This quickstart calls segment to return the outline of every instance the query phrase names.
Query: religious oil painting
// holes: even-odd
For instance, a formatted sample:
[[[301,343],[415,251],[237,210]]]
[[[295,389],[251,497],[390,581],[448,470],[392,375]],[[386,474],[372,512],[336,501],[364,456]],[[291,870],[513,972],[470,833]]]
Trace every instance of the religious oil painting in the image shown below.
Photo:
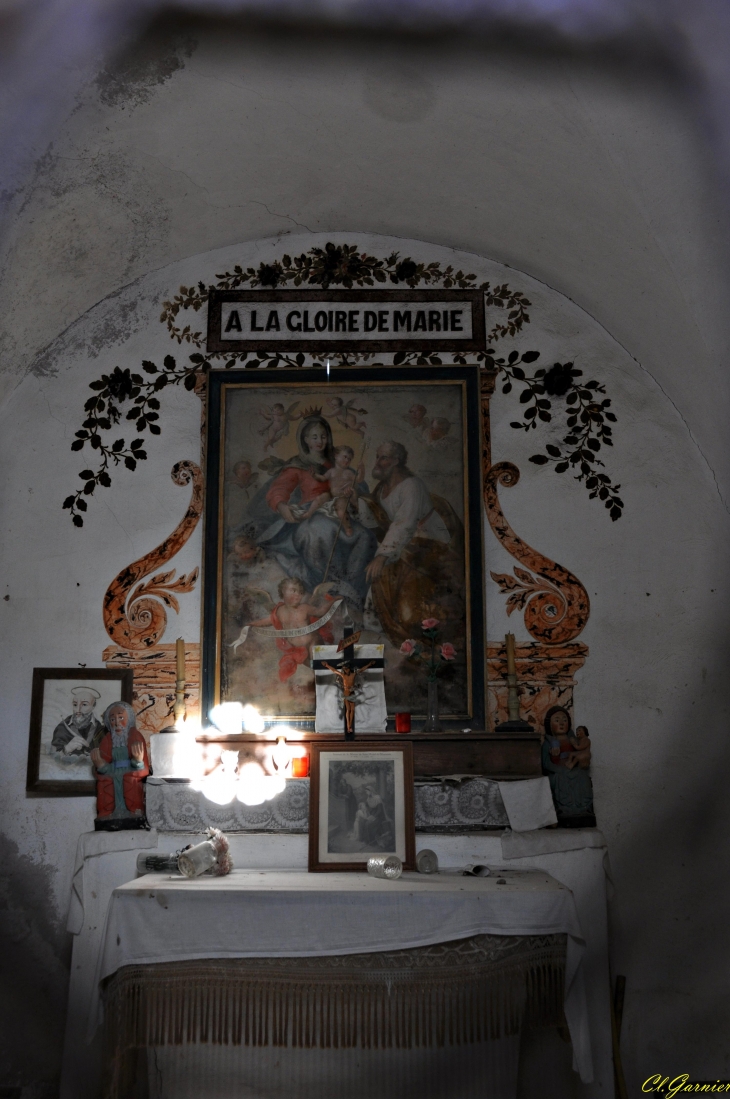
[[[127,670],[85,669],[77,667],[73,669],[49,668],[36,668],[33,672],[27,782],[27,791],[60,795],[93,795],[96,790],[90,753],[99,746],[106,731],[101,719],[107,707],[117,701],[132,703],[133,687],[133,671]]]
[[[378,746],[364,742],[360,745],[317,746],[312,755],[312,772],[310,798],[310,870],[364,869],[370,857],[396,854],[408,867],[413,863],[414,841],[411,744]]]
[[[426,713],[427,676],[407,655],[409,640],[420,637],[423,620],[437,619],[450,664],[439,683],[442,716],[459,727],[468,722],[482,728],[484,697],[483,597],[478,376],[475,368],[341,368],[327,377],[324,370],[214,372],[210,375],[205,553],[204,704],[208,707],[220,701],[253,702],[268,720],[313,721],[315,710],[314,646],[338,644],[349,630],[357,631],[361,645],[384,645],[384,678],[388,712]]]

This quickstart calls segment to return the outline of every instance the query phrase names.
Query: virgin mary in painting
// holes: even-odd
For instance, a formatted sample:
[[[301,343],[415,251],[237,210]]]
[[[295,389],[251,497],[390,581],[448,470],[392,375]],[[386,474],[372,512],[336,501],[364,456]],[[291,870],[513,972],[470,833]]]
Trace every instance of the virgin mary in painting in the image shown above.
[[[288,575],[302,580],[309,591],[329,581],[332,589],[356,606],[361,608],[367,591],[366,567],[373,557],[377,543],[375,533],[358,518],[349,522],[350,534],[335,515],[319,507],[322,495],[330,493],[327,482],[315,479],[334,466],[334,448],[331,427],[318,408],[305,413],[297,429],[297,451],[262,488],[251,503],[245,526],[265,552],[275,558]],[[369,486],[360,483],[355,490],[366,494]]]

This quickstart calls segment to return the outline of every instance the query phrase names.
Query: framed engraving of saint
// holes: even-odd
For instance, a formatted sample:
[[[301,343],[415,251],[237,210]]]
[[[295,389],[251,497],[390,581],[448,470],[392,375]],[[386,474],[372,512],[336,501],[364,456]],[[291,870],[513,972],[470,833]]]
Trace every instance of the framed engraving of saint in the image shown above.
[[[27,792],[65,796],[90,796],[97,793],[90,753],[98,747],[105,733],[102,717],[108,705],[120,701],[131,704],[133,696],[133,670],[85,669],[77,667],[72,669],[56,668],[34,668],[33,673],[27,778]]]
[[[407,869],[415,869],[415,831],[414,824],[412,747],[410,743],[396,744],[364,741],[358,744],[312,744],[311,749],[309,844],[309,871],[366,870],[369,857],[396,854]]]
[[[439,680],[441,715],[448,727],[483,727],[485,680],[480,408],[478,369],[474,367],[374,367],[331,370],[214,371],[209,375],[204,595],[203,709],[224,701],[254,702],[266,719],[307,725],[315,714],[314,646],[339,644],[347,627],[358,632],[361,644],[384,645],[384,677],[388,712],[426,713],[428,678],[418,663],[408,659],[404,643],[420,637],[423,620],[437,619],[450,664]]]

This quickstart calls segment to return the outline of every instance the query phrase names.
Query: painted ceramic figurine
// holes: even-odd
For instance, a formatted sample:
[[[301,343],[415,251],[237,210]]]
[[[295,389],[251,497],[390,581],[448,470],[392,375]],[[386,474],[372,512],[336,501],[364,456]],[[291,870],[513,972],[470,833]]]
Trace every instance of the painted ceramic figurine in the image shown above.
[[[104,711],[103,721],[106,732],[97,748],[90,753],[96,772],[97,794],[97,817],[95,823],[95,830],[114,830],[146,827],[144,808],[145,794],[143,780],[149,773],[149,763],[146,744],[142,735],[135,727],[135,712],[128,703],[115,702]]]
[[[548,775],[559,824],[571,827],[595,827],[592,784],[588,771],[591,755],[590,740],[586,726],[580,726],[573,732],[569,713],[563,707],[552,707],[546,715],[542,743],[542,760],[543,772]]]

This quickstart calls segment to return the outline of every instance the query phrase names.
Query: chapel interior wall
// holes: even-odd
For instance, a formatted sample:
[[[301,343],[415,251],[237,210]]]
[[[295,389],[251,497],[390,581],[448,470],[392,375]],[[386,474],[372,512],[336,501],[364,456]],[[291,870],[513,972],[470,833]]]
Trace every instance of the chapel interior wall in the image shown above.
[[[576,572],[588,589],[594,609],[583,636],[591,655],[578,676],[576,708],[591,731],[597,815],[607,840],[616,888],[615,966],[628,980],[623,1049],[630,1092],[651,1072],[727,1078],[725,989],[721,964],[729,890],[723,868],[727,822],[727,541],[730,486],[726,423],[728,330],[722,312],[729,281],[718,237],[719,206],[698,123],[677,77],[651,64],[627,65],[520,46],[314,33],[189,20],[159,22],[88,83],[11,206],[13,217],[2,253],[3,332],[0,336],[4,539],[2,576],[3,763],[0,779],[5,850],[0,876],[0,927],[12,948],[0,996],[0,1083],[22,1082],[34,1097],[50,1096],[59,1068],[70,945],[64,926],[77,835],[93,826],[92,799],[25,797],[31,671],[34,666],[98,666],[107,639],[101,619],[102,594],[118,569],[160,541],[180,519],[181,497],[168,478],[172,462],[196,455],[200,410],[195,399],[177,390],[166,398],[163,433],[144,468],[100,494],[84,529],[75,530],[59,506],[81,468],[69,448],[94,364],[75,374],[53,341],[97,302],[149,272],[202,251],[279,236],[282,252],[307,233],[386,234],[466,251],[506,264],[568,297],[597,321],[626,352],[590,365],[612,389],[619,421],[609,465],[622,487],[626,516],[616,523],[572,481],[528,465],[534,440],[509,428],[513,407],[493,401],[494,457],[518,464],[523,480],[502,502],[514,526],[531,544]],[[520,640],[529,640],[520,616],[505,617],[504,597],[488,583],[489,640],[512,628]],[[125,293],[123,310],[94,336],[102,347],[135,333],[134,294]],[[198,594],[185,599],[164,640],[198,635]],[[486,571],[512,567],[502,548],[487,538]],[[200,560],[199,531],[175,563],[181,573]]]

